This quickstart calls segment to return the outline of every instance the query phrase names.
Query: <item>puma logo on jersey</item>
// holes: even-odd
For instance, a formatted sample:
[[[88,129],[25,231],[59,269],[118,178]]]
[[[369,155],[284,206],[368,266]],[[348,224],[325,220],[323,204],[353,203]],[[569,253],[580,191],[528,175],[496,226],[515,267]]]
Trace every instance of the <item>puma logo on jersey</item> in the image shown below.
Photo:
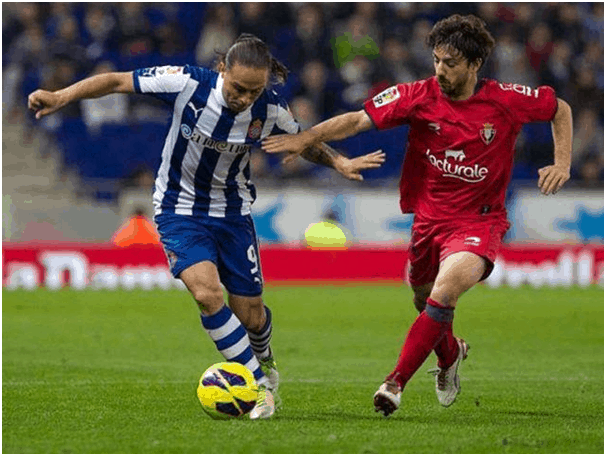
[[[196,109],[194,104],[192,103],[194,102],[189,102],[187,106],[189,106],[194,112],[194,116],[197,120],[198,117],[202,110],[203,112],[204,107],[197,109]]]
[[[445,159],[452,158],[456,161],[462,162],[464,160],[466,156],[463,150],[446,150],[445,153]]]
[[[473,237],[468,237],[464,240],[464,244],[470,245],[477,246],[481,243],[481,239],[478,237],[477,237],[471,236]]]

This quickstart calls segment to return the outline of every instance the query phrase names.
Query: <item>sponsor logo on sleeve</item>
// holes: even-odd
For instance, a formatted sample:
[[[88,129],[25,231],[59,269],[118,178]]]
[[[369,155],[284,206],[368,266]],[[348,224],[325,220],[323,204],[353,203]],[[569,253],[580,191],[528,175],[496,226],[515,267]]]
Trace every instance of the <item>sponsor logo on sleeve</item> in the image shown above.
[[[396,100],[401,96],[396,86],[389,88],[377,95],[373,99],[374,107],[379,108]]]
[[[146,68],[142,69],[140,77],[154,77],[156,72],[156,68],[154,67],[150,67],[152,68]]]
[[[499,87],[504,91],[512,91],[519,94],[527,96],[533,96],[538,99],[538,89],[534,89],[534,90],[530,87],[519,84],[505,83],[499,83]]]
[[[157,77],[158,76],[171,75],[182,74],[183,72],[183,67],[171,66],[164,66],[162,67],[157,67],[155,72]]]

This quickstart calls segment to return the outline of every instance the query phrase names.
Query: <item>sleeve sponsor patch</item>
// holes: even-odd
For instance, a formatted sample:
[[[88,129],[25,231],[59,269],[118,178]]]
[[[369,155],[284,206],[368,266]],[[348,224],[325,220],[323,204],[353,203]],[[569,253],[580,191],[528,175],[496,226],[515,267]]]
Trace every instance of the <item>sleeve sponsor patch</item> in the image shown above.
[[[396,86],[394,86],[389,88],[377,95],[373,99],[374,107],[379,108],[396,100],[401,96]]]
[[[180,66],[164,66],[160,67],[155,67],[145,68],[141,70],[140,77],[155,77],[168,75],[172,75],[183,74],[184,67]]]
[[[176,66],[165,66],[161,67],[156,68],[156,75],[158,76],[167,75],[171,75],[182,74],[184,69],[181,65],[180,67]]]

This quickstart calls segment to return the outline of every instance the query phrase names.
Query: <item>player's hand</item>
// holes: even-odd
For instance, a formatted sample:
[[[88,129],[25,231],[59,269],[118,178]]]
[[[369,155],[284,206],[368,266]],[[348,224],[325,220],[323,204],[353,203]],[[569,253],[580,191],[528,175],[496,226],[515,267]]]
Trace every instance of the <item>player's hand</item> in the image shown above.
[[[557,193],[570,178],[570,167],[559,165],[550,165],[538,170],[539,177],[538,186],[544,195],[554,194]]]
[[[378,150],[369,154],[351,159],[344,157],[340,157],[340,159],[335,162],[335,169],[343,176],[351,180],[363,181],[363,177],[360,173],[362,170],[378,168],[385,162],[386,154],[382,150]]]
[[[62,108],[65,104],[57,93],[39,89],[35,91],[28,96],[28,108],[36,112],[35,117],[39,119],[45,116],[53,113]]]
[[[307,130],[298,134],[288,134],[271,136],[266,138],[262,141],[262,149],[268,153],[273,153],[288,152],[292,155],[288,156],[291,161],[303,152],[315,142],[313,134],[309,133]]]

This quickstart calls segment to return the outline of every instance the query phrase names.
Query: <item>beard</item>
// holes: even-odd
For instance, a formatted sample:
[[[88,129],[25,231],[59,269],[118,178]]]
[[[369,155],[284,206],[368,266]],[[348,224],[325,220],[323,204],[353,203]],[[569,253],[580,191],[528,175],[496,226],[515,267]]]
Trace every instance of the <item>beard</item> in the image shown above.
[[[438,77],[438,83],[441,89],[444,94],[450,97],[455,97],[461,94],[463,90],[465,84],[461,81],[453,83],[450,82],[445,79]]]

